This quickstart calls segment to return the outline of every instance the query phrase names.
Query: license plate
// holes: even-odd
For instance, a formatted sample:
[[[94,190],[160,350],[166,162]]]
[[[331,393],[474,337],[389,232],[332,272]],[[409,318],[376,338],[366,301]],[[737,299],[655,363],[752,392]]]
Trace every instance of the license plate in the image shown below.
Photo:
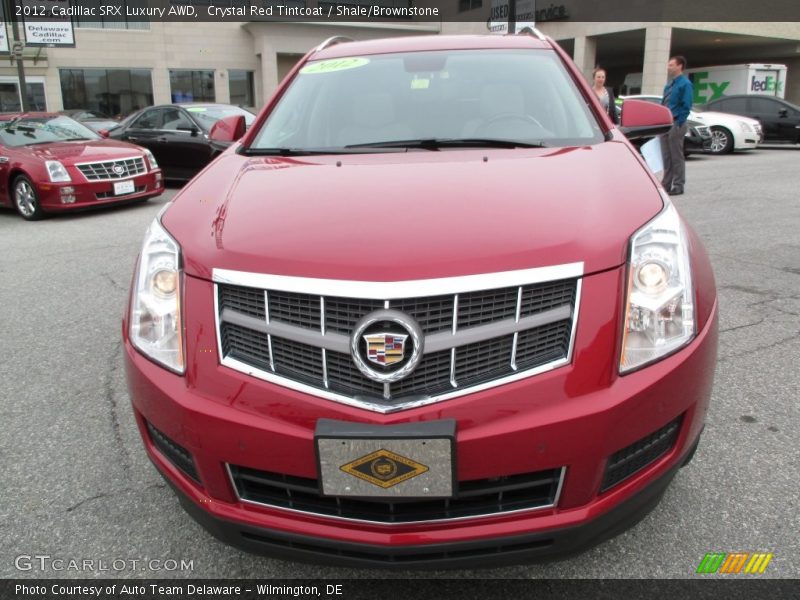
[[[135,190],[134,181],[128,180],[129,181],[114,182],[114,195],[121,195],[133,193]]]
[[[455,476],[455,421],[441,421],[390,426],[374,426],[319,419],[315,438],[319,469],[321,493],[328,496],[350,496],[368,498],[436,498],[451,497],[456,493]]]

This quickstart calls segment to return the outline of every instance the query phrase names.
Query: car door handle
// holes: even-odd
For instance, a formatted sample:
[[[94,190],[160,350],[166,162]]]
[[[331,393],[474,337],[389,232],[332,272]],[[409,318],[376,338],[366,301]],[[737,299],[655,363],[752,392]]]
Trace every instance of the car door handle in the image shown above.
[[[157,141],[161,143],[165,143],[169,141],[168,140],[166,137],[162,137],[157,139]]]
[[[133,136],[126,136],[126,139],[129,141],[134,142],[138,140],[138,138]]]

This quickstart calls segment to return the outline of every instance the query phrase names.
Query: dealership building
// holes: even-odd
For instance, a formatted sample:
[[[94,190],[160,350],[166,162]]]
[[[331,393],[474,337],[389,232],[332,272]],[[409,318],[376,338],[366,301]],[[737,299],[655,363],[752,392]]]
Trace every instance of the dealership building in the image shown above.
[[[73,47],[26,46],[22,51],[30,106],[35,110],[90,109],[121,116],[146,105],[186,101],[215,101],[259,109],[283,77],[308,50],[331,36],[346,36],[354,39],[459,33],[487,33],[487,22],[478,18],[487,9],[488,0],[452,0],[455,17],[436,22],[408,20],[393,22],[339,23],[289,22],[282,20],[239,22],[163,22],[119,19],[73,19],[72,30]],[[684,54],[692,67],[760,62],[787,65],[786,99],[800,105],[800,23],[746,22],[571,22],[568,10],[560,12],[558,20],[539,22],[536,27],[559,42],[588,77],[596,64],[608,70],[608,82],[619,91],[625,81],[637,80],[640,93],[661,93],[666,77],[665,66],[671,54]],[[13,50],[0,55],[0,112],[20,111],[21,102],[16,61]],[[354,4],[354,0],[310,0],[306,2],[281,2],[305,7]],[[200,11],[209,5],[236,5],[249,0],[193,0]],[[13,46],[12,25],[6,24],[7,45]],[[408,6],[409,0],[383,0]],[[142,0],[124,0],[138,6]],[[179,5],[191,0],[172,0]],[[268,4],[270,0],[251,0]]]

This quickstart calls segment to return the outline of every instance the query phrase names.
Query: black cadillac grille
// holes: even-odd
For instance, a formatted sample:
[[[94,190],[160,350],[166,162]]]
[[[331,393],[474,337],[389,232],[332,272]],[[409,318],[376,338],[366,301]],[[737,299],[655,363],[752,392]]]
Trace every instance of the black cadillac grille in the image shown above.
[[[196,482],[200,482],[191,454],[184,448],[173,441],[157,429],[151,423],[145,422],[152,442],[165,458],[166,458],[175,466]]]
[[[145,173],[146,169],[143,157],[106,161],[76,165],[88,181],[111,180],[116,180],[128,178],[135,175]]]
[[[385,308],[384,300],[328,296],[263,289],[221,283],[217,284],[222,358],[230,357],[263,371],[324,390],[390,406],[395,402],[412,402],[416,399],[446,394],[462,388],[483,384],[563,359],[568,356],[577,299],[578,279],[565,279],[535,284],[455,294],[389,300],[389,307],[411,316],[419,323],[425,336],[438,336],[440,349],[424,354],[414,371],[402,380],[386,385],[364,376],[341,345],[324,353],[315,345],[324,328],[326,335],[350,336],[359,320],[371,312]],[[517,335],[505,332],[520,319],[533,318],[549,311],[563,311],[556,316],[545,314],[539,320],[542,324],[521,325]],[[468,338],[451,348],[441,349],[449,343],[450,337],[472,330],[481,332],[477,338]],[[492,326],[499,327],[494,337]]]
[[[490,515],[519,510],[547,507],[555,504],[562,468],[482,480],[459,482],[457,497],[444,499],[392,501],[388,499],[368,500],[324,496],[320,494],[318,480],[266,472],[233,465],[229,465],[233,483],[241,499],[265,505],[291,509],[314,514],[385,523],[403,523]]]
[[[682,416],[662,428],[615,453],[609,458],[604,479],[601,488],[602,493],[628,478],[655,461],[669,451],[673,446],[678,436]]]
[[[279,321],[311,329],[319,329],[321,321],[320,297],[316,296],[288,293],[280,291],[269,291],[269,313],[270,321]]]

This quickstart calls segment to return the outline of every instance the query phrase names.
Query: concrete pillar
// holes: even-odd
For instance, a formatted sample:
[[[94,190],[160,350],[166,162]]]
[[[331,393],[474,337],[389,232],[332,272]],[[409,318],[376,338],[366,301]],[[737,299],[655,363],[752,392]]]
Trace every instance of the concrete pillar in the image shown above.
[[[267,34],[261,33],[256,40],[256,53],[260,55],[261,71],[261,94],[262,102],[266,102],[271,96],[279,84],[277,57],[277,53],[268,38]]]
[[[672,28],[664,25],[651,25],[646,28],[646,34],[641,94],[662,94],[667,79],[667,64],[670,57]]]
[[[596,66],[596,42],[595,38],[586,36],[575,37],[574,44],[574,55],[573,59],[577,66],[584,75],[588,81],[592,82],[592,72]]]

